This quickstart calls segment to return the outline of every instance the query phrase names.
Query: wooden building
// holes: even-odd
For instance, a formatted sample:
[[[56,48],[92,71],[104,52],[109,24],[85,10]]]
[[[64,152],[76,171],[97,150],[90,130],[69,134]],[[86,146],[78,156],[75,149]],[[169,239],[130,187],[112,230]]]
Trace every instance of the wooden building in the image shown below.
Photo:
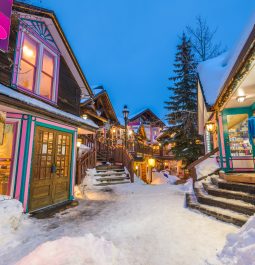
[[[254,115],[255,111],[255,48],[255,22],[253,18],[239,42],[235,47],[232,52],[223,54],[218,57],[200,64],[199,69],[199,82],[198,86],[199,92],[198,104],[199,122],[199,131],[202,136],[203,134],[207,153],[218,147],[219,149],[218,155],[221,167],[226,173],[235,172],[255,172],[254,156],[255,151],[253,130],[248,130],[253,128]],[[213,95],[213,100],[212,105],[209,109],[206,104],[210,94]],[[236,175],[236,181],[245,181],[245,179],[240,179]],[[255,183],[255,177],[252,181],[249,177],[250,182]]]
[[[68,200],[72,200],[75,176],[76,160],[76,144],[77,134],[90,134],[95,133],[98,127],[92,120],[80,118],[80,102],[81,94],[92,95],[92,92],[60,25],[53,11],[48,10],[17,2],[13,4],[9,45],[7,52],[0,51],[0,194],[8,195],[19,200],[23,203],[24,211],[32,211]]]

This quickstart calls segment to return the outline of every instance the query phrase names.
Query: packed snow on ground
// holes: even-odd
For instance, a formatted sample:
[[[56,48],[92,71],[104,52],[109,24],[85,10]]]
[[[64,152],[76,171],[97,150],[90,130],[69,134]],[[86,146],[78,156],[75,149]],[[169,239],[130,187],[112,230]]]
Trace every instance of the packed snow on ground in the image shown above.
[[[0,246],[0,250],[3,246],[8,247],[10,243],[13,247],[14,246],[20,243],[16,241],[16,236],[18,232],[19,227],[25,225],[27,221],[28,222],[27,218],[23,214],[23,209],[22,204],[18,201],[7,196],[0,195]],[[0,263],[1,265],[1,260]]]
[[[217,169],[221,168],[220,167],[216,159],[216,156],[211,156],[197,165],[195,166],[196,170],[197,178],[200,178],[208,175],[214,173]]]
[[[7,241],[0,249],[0,263],[7,265],[17,264],[40,265],[50,264],[65,265],[73,264],[80,265],[165,265],[172,265],[209,264],[208,260],[216,260],[216,253],[224,247],[226,235],[237,231],[235,226],[226,224],[190,210],[184,207],[184,192],[177,189],[177,185],[164,184],[160,185],[147,185],[136,179],[134,184],[128,184],[108,186],[94,189],[92,185],[84,187],[86,194],[81,193],[78,206],[59,213],[52,218],[44,219],[29,218],[30,222],[24,225],[24,219],[17,229],[10,233],[15,233],[15,245]],[[93,170],[89,175],[93,178]],[[12,242],[13,238],[7,237]],[[86,182],[91,184],[90,179]]]
[[[180,179],[179,178],[175,176],[168,174],[170,173],[166,171],[162,171],[160,172],[153,172],[152,179],[152,183],[150,183],[154,185],[165,184],[175,184],[176,181]]]
[[[246,224],[236,233],[232,233],[227,236],[227,242],[223,249],[219,255],[219,258],[223,264],[232,265],[255,265],[255,216],[252,216]]]

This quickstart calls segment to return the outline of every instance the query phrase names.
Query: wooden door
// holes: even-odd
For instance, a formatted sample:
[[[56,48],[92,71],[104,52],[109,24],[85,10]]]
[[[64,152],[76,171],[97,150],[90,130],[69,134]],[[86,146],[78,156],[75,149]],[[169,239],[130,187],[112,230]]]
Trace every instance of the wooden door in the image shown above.
[[[35,131],[34,148],[32,164],[32,173],[30,191],[30,202],[29,209],[30,211],[51,205],[63,201],[67,200],[69,196],[70,178],[71,148],[71,134],[66,133],[38,126]]]

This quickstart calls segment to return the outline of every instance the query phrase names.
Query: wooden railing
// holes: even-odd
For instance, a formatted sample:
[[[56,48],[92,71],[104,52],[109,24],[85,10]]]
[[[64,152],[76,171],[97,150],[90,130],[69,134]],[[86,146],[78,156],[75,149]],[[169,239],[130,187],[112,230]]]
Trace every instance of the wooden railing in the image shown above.
[[[130,175],[130,179],[133,184],[134,180],[134,161],[133,157],[125,147],[121,146],[117,146],[113,148],[112,153],[112,158],[115,163],[121,163],[128,171]]]
[[[76,184],[80,184],[85,176],[86,174],[87,169],[96,167],[96,151],[97,147],[96,146],[96,142],[93,136],[94,135],[82,135],[83,140],[83,144],[84,144],[91,149],[84,153],[79,155],[80,154],[77,155],[76,172]]]
[[[189,172],[189,174],[193,179],[193,183],[195,183],[198,179],[197,180],[196,170],[195,166],[199,164],[211,156],[215,154],[219,151],[219,148],[218,147],[216,148],[212,151],[199,158],[199,159],[190,164],[187,168]]]

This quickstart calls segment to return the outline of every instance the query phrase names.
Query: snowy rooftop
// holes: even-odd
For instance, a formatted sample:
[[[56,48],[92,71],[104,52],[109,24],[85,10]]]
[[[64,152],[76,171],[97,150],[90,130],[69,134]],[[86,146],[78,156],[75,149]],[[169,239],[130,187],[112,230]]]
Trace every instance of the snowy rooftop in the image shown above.
[[[214,103],[218,95],[218,93],[222,78],[223,77],[227,67],[227,61],[229,53],[226,52],[217,57],[214,58],[200,63],[198,67],[198,70],[200,81],[202,85],[204,93],[207,103],[212,104]]]
[[[251,17],[247,25],[242,34],[237,42],[230,51],[223,54],[215,58],[206,61],[199,64],[198,69],[200,80],[202,84],[206,100],[210,104],[214,104],[220,92],[223,88],[225,83],[233,68],[237,60],[255,25],[255,12]]]
[[[96,129],[99,127],[91,120],[87,119],[85,120],[82,118],[66,112],[58,109],[48,104],[34,98],[32,98],[14,90],[0,84],[0,94],[2,94],[22,102],[26,103],[31,106],[32,106],[36,109],[35,110],[39,108],[50,112],[69,119],[87,126],[88,126],[92,127]]]

